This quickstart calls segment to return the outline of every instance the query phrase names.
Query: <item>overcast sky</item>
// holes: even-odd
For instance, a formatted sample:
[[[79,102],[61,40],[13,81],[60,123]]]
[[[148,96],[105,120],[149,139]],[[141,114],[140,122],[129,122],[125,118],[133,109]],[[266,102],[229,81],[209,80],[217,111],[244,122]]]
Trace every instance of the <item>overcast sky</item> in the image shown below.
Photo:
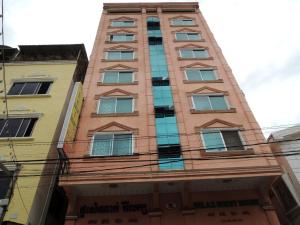
[[[265,127],[286,127],[300,122],[300,31],[299,27],[300,17],[300,0],[200,0],[200,9],[204,15],[239,83],[244,92],[254,114],[267,136],[272,130]],[[89,56],[102,10],[102,0],[4,0],[5,44],[13,47],[24,44],[53,44],[84,43]],[[108,2],[130,2],[120,0],[116,1],[112,0]]]

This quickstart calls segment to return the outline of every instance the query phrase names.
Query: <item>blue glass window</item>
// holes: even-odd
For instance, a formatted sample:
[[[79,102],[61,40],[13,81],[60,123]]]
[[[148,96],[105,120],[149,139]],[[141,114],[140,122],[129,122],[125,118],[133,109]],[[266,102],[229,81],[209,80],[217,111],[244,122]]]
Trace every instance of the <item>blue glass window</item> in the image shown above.
[[[148,30],[148,32],[147,32],[149,37],[161,37],[162,35],[160,30]]]
[[[131,98],[118,98],[112,97],[114,98],[102,98],[101,97],[99,106],[98,111],[99,114],[103,114],[120,113],[129,113],[133,112],[133,99]]]
[[[156,17],[148,17],[147,20],[148,39],[149,43],[149,52],[150,58],[151,72],[151,76],[154,77],[160,77],[167,78],[168,76],[168,69],[167,62],[165,56],[163,44],[161,35],[159,19]]]
[[[160,23],[160,21],[158,17],[154,17],[152,16],[147,18],[147,23],[152,22],[157,22],[158,24],[158,28],[160,29],[159,21]],[[147,25],[147,29],[150,29],[148,27]]]
[[[157,117],[155,118],[156,126],[157,141],[157,145],[173,145],[178,144],[180,143],[179,138],[178,130],[177,125],[176,118],[173,114],[173,116],[165,115],[161,115],[161,117]]]
[[[147,17],[147,25],[149,48],[149,52],[151,69],[153,98],[155,110],[155,123],[156,127],[157,143],[159,154],[159,167],[161,170],[184,169],[184,164],[180,154],[180,143],[176,119],[173,107],[173,100],[171,88],[169,85],[168,72],[168,67],[163,45],[163,42],[160,29],[160,22],[158,17]]]
[[[166,107],[164,106],[172,107],[173,105],[173,100],[172,96],[171,87],[169,86],[153,86],[152,89],[153,90],[154,104],[155,107]]]
[[[132,51],[108,51],[107,54],[107,59],[112,60],[133,60],[134,58],[134,52]]]
[[[187,80],[196,81],[216,80],[216,76],[214,70],[210,69],[188,69],[185,71],[187,78]]]
[[[105,71],[103,77],[103,83],[132,83],[133,81],[133,72],[129,71]]]
[[[236,150],[243,150],[244,148],[240,137],[238,131],[234,130],[210,130],[202,132],[202,135],[206,151],[217,151]]]
[[[160,158],[159,161],[159,166],[160,170],[173,170],[180,169],[178,170],[184,169],[184,163],[182,157],[175,157],[173,158]]]
[[[200,40],[201,38],[200,39],[200,34],[198,33],[190,33],[178,32],[175,34],[176,40]]]
[[[132,34],[113,34],[111,35],[110,36],[110,41],[115,42],[122,42],[133,41],[134,39],[134,35]]]
[[[126,21],[112,21],[111,25],[114,27],[130,27],[134,26],[134,22],[133,20],[130,20]]]
[[[161,37],[160,26],[160,22],[158,18],[156,17],[148,17],[147,20],[147,25],[148,37]]]
[[[180,54],[182,58],[207,58],[208,56],[207,50],[203,49],[180,49]]]
[[[173,19],[171,24],[177,26],[187,26],[194,25],[194,21],[191,19]]]
[[[110,156],[127,155],[131,155],[133,151],[132,138],[132,134],[124,133],[96,133],[93,138],[93,141],[91,155],[96,156]]]
[[[206,150],[209,151],[221,151],[225,150],[225,146],[220,132],[218,131],[214,131],[210,132],[203,132],[203,138]]]
[[[194,107],[195,109],[200,110],[224,110],[228,109],[228,106],[224,97],[225,96],[210,95],[212,96],[204,95],[194,95],[192,96]]]

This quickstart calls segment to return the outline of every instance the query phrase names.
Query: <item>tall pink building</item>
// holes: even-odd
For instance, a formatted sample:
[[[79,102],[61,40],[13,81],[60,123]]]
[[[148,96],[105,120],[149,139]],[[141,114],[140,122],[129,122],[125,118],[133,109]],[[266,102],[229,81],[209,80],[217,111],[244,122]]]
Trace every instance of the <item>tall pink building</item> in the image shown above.
[[[65,224],[79,225],[92,224],[196,225],[200,224],[213,225],[225,224],[232,225],[280,225],[269,197],[269,188],[273,180],[282,173],[268,146],[262,144],[265,140],[257,123],[224,57],[200,11],[197,2],[182,3],[108,3],[104,6],[84,84],[84,102],[74,145],[66,151],[70,165],[60,179],[60,184],[66,191],[69,201]]]

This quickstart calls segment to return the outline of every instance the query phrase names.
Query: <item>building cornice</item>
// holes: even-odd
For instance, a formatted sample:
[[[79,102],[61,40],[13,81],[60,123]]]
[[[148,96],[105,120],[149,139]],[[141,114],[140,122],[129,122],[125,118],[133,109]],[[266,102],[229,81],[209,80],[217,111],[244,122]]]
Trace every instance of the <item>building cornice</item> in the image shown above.
[[[156,3],[152,2],[134,3],[104,3],[103,5],[103,9],[108,9],[133,8],[145,8],[149,7],[151,8],[155,7],[168,8],[177,8],[178,10],[178,7],[183,8],[199,8],[199,5],[197,1],[193,2],[160,2]]]
[[[57,65],[72,64],[76,64],[78,63],[77,60],[55,60],[51,61],[17,61],[6,63],[5,62],[5,66],[22,66],[39,65]]]
[[[114,173],[112,172],[100,174],[102,172],[94,173],[91,172],[89,176],[86,174],[76,174],[75,170],[73,176],[72,173],[61,176],[59,185],[64,186],[70,186],[80,184],[97,184],[110,182],[111,183],[117,182],[120,183],[141,182],[145,182],[174,181],[185,181],[213,179],[218,179],[254,177],[270,177],[279,176],[281,173],[281,168],[278,166],[271,166],[242,167],[218,168],[201,169],[197,170],[172,171],[172,174],[168,171],[145,172],[139,171],[135,171],[123,173],[117,172]]]

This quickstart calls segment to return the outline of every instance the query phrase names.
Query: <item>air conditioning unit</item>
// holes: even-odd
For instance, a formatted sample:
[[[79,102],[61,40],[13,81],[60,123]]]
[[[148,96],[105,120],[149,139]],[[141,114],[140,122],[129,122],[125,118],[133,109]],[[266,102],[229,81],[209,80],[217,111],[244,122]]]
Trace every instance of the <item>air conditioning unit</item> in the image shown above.
[[[9,199],[7,198],[3,199],[0,199],[0,206],[4,206],[8,205],[9,201]]]

